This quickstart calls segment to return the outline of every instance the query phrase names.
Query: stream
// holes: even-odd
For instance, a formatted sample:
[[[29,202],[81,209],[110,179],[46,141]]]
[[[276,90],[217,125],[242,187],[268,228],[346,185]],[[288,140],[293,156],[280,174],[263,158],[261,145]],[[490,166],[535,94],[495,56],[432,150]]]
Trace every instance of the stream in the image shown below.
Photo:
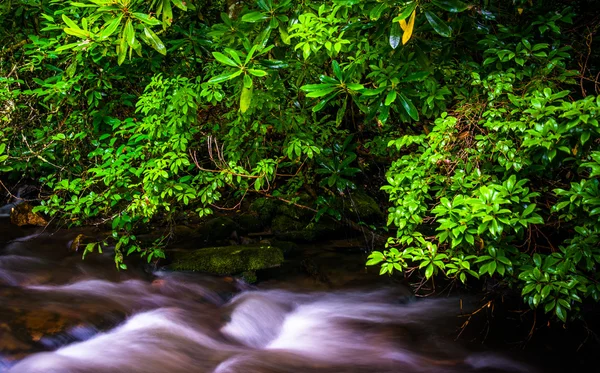
[[[458,298],[448,298],[415,300],[397,286],[312,288],[303,281],[281,279],[261,282],[255,287],[236,279],[198,274],[143,270],[141,265],[122,271],[115,271],[111,252],[90,255],[82,262],[81,255],[68,252],[69,243],[77,231],[44,232],[41,228],[22,229],[9,225],[6,218],[0,221],[0,372],[20,373],[139,372],[273,373],[312,372],[535,372],[540,370],[518,357],[480,348],[476,350],[456,341]]]

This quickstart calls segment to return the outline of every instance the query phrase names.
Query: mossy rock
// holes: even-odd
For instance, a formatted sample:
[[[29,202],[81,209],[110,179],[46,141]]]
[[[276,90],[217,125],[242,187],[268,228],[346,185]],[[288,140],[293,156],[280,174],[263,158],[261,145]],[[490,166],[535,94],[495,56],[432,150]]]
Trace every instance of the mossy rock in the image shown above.
[[[350,198],[337,200],[335,204],[337,209],[344,212],[345,216],[354,221],[362,221],[368,223],[380,223],[385,221],[385,216],[382,212],[377,202],[370,196],[364,192],[358,190],[349,197]]]
[[[279,216],[286,216],[290,218],[308,223],[312,218],[314,214],[311,210],[299,207],[294,205],[277,199],[269,198],[258,198],[252,202],[249,208],[251,212],[256,214],[265,226],[269,224],[274,219]],[[311,204],[311,198],[307,195],[299,195],[301,196],[287,197],[285,198],[298,200],[298,204],[310,206]]]
[[[46,226],[48,223],[41,215],[33,212],[33,206],[26,202],[16,205],[16,207],[12,208],[10,215],[10,220],[12,224],[19,226],[25,226],[29,225],[40,226]]]
[[[297,220],[309,222],[314,216],[314,212],[308,209],[299,207],[293,204],[287,203],[280,200],[277,211],[276,210],[277,215],[284,215],[292,218]],[[310,198],[307,194],[302,194],[295,197],[288,197],[290,200],[295,199],[299,205],[309,206],[313,203]]]
[[[344,235],[344,227],[337,223],[328,219],[322,219],[318,222],[311,222],[300,229],[292,229],[285,231],[276,231],[274,229],[276,240],[298,242],[313,242],[321,240],[326,240],[338,238]]]
[[[254,233],[263,231],[268,224],[265,225],[258,214],[254,213],[245,213],[240,215],[236,215],[234,219],[240,228],[244,233]]]
[[[237,276],[236,277],[244,281],[249,284],[253,284],[257,282],[258,279],[255,271],[247,271],[242,273]]]
[[[210,243],[228,239],[232,236],[234,231],[238,230],[239,228],[238,224],[230,218],[222,216],[223,217],[217,217],[209,220],[204,223],[196,230],[195,235],[199,237],[202,241]]]
[[[263,224],[268,225],[271,221],[275,215],[278,208],[278,201],[273,199],[265,198],[258,198],[251,203],[249,208],[251,212],[255,213]]]
[[[273,220],[271,226],[271,230],[276,233],[279,233],[291,231],[302,230],[306,225],[306,223],[295,219],[286,215],[277,215]]]
[[[278,248],[268,245],[260,245],[256,246],[230,246],[206,248],[185,252],[176,252],[173,257],[173,261],[168,268],[178,271],[198,271],[218,275],[231,275],[245,272],[274,267],[280,265],[284,260],[282,251]]]

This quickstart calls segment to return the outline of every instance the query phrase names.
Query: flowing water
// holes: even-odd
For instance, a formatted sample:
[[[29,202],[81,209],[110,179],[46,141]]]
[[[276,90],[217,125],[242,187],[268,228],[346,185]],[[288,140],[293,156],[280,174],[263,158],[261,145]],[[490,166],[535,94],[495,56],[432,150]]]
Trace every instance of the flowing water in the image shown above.
[[[0,372],[18,373],[143,372],[271,373],[324,372],[535,372],[534,368],[511,357],[483,350],[475,352],[454,341],[456,328],[457,298],[413,300],[394,287],[371,290],[346,288],[322,290],[309,289],[302,283],[271,282],[253,287],[235,279],[164,271],[151,272],[135,269],[117,272],[111,262],[111,253],[92,255],[82,261],[80,255],[68,253],[69,241],[77,232],[52,234],[38,230],[21,231],[0,220]]]

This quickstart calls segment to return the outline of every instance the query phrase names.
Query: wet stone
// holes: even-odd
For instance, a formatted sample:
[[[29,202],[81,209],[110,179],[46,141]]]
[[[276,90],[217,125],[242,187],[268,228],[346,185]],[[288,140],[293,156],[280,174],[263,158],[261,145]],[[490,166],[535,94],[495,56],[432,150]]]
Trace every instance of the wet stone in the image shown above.
[[[44,226],[49,223],[39,214],[33,212],[33,207],[29,204],[25,202],[20,204],[13,208],[10,214],[10,219],[12,224],[19,226],[25,226],[29,225],[38,226]]]

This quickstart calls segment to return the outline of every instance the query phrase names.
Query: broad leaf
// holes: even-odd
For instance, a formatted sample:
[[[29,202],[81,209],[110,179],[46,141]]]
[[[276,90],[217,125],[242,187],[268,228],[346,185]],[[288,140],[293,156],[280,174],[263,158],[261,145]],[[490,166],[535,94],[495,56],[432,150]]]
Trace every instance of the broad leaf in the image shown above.
[[[248,109],[250,107],[252,96],[253,91],[253,87],[248,88],[244,87],[242,90],[240,98],[240,112],[245,113]]]
[[[456,13],[461,12],[468,9],[468,5],[459,0],[432,0],[433,5],[434,4],[440,8],[447,11]]]
[[[67,16],[63,14],[62,17],[63,20],[68,27],[74,29],[80,29],[76,23],[68,17]]]
[[[246,14],[242,17],[242,21],[252,23],[261,21],[269,18],[270,17],[266,14],[259,12],[252,12]]]
[[[232,67],[239,67],[239,65],[234,61],[228,57],[223,54],[219,52],[212,52],[212,54],[217,61],[219,61],[219,62]]]
[[[128,45],[124,34],[123,34],[119,41],[119,45],[117,47],[118,65],[120,65],[124,62],[128,48]]]
[[[133,27],[131,19],[128,19],[124,28],[123,34],[124,34],[126,40],[128,45],[132,48],[134,48],[135,42],[135,31]]]
[[[398,16],[394,18],[392,22],[399,22],[408,18],[415,10],[417,5],[417,1],[414,1],[405,8],[403,10]]]
[[[253,84],[252,78],[247,74],[245,74],[243,80],[244,88],[251,88]]]
[[[400,42],[401,38],[401,31],[400,26],[397,22],[393,22],[390,30],[389,43],[392,48],[392,49],[396,49]]]
[[[397,95],[397,92],[392,90],[392,91],[389,92],[385,100],[385,104],[386,106],[390,106],[396,99]]]
[[[187,11],[187,6],[185,2],[181,0],[171,0],[175,6],[184,11]]]
[[[144,34],[148,40],[150,46],[160,53],[164,55],[166,55],[166,49],[163,43],[160,39],[153,31],[146,27],[144,27]]]
[[[62,30],[67,34],[71,35],[86,39],[90,37],[91,35],[90,33],[77,28],[78,29],[70,28],[66,28]]]
[[[452,29],[438,17],[434,13],[427,11],[426,10],[425,15],[429,23],[436,32],[440,35],[446,37],[450,37],[452,32]]]
[[[333,72],[336,77],[340,82],[343,81],[343,75],[340,67],[337,61],[334,60],[332,63]]]
[[[405,96],[401,93],[398,93],[397,97],[399,98],[402,105],[405,110],[408,114],[413,120],[418,121],[419,119],[418,112],[411,100],[410,100]]]
[[[210,83],[220,83],[234,78],[242,74],[243,71],[241,69],[231,73],[226,73],[212,78],[207,82]]]
[[[411,37],[413,32],[416,15],[416,8],[411,15],[409,20],[404,30],[402,37],[402,44],[404,45],[409,41]]]
[[[337,90],[339,88],[337,87],[328,87],[330,88],[319,89],[321,90],[316,90],[312,91],[305,96],[307,97],[322,97],[327,95]]]
[[[140,21],[144,23],[152,26],[159,25],[162,23],[156,18],[143,13],[131,13],[133,17]]]
[[[104,28],[100,33],[99,35],[101,39],[105,39],[112,35],[116,30],[120,24],[121,21],[123,17],[123,16],[122,12],[118,17],[105,24]]]
[[[268,73],[266,71],[262,70],[252,69],[248,69],[248,72],[253,75],[255,76],[262,77],[266,76]]]

